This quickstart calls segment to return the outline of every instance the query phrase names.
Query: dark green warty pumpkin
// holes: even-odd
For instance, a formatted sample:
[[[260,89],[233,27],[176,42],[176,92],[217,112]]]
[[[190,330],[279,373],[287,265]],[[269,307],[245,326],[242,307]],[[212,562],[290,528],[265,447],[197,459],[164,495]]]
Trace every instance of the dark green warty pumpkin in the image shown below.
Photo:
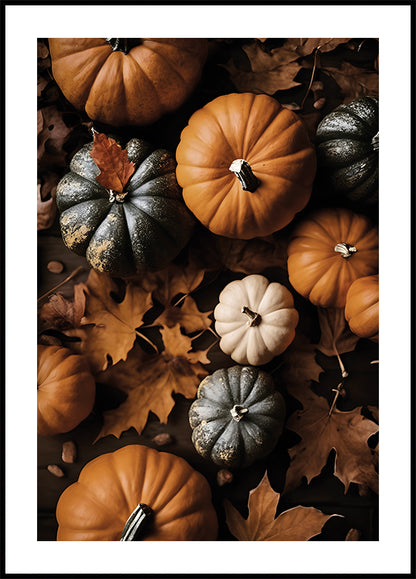
[[[144,141],[134,138],[129,141],[125,147],[129,160],[135,164],[135,170],[128,182],[122,196],[116,196],[96,181],[100,171],[91,156],[92,142],[82,147],[74,156],[70,164],[70,172],[63,177],[58,185],[56,195],[57,206],[60,213],[60,224],[63,241],[68,248],[81,255],[85,255],[88,262],[93,269],[115,275],[129,275],[145,270],[158,270],[168,265],[188,242],[195,221],[182,200],[182,192],[176,180],[176,161],[171,153],[163,149],[156,149]]]
[[[192,441],[198,453],[220,466],[231,468],[245,467],[264,457],[272,451],[282,433],[285,416],[285,403],[283,397],[277,390],[270,374],[251,366],[234,366],[230,368],[217,370],[202,381],[198,389],[197,398],[192,404],[189,411],[189,419],[192,430]]]
[[[378,97],[361,97],[348,104],[340,106],[323,118],[318,127],[316,133],[317,156],[318,162],[318,180],[322,186],[326,188],[331,195],[337,194],[353,203],[369,206],[377,202],[379,186],[379,117]]]

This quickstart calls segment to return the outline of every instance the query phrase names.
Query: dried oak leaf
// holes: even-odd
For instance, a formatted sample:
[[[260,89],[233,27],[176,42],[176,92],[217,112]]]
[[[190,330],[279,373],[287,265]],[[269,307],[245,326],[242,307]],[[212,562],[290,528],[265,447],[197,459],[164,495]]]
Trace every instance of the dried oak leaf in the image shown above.
[[[150,355],[143,352],[137,345],[129,354],[125,362],[120,362],[107,370],[97,375],[97,381],[103,383],[115,386],[128,394],[127,398],[118,408],[103,412],[104,424],[96,440],[110,434],[118,437],[126,430],[132,427],[140,434],[145,426],[147,421],[149,412],[153,412],[162,423],[167,423],[168,417],[175,403],[172,393],[181,394],[187,398],[194,398],[200,381],[208,374],[207,370],[201,365],[209,362],[205,351],[191,351],[192,345],[192,340],[180,332],[179,324],[171,329],[163,328],[161,332],[164,345],[164,350],[159,354]]]
[[[248,507],[249,511],[248,518],[244,519],[238,511],[231,504],[226,498],[225,502],[226,522],[231,533],[240,541],[307,541],[311,538],[321,533],[323,527],[327,520],[336,515],[327,515],[315,508],[311,507],[297,506],[281,513],[275,518],[276,511],[280,498],[280,494],[274,491],[271,486],[266,472],[258,486],[249,492]]]
[[[269,267],[278,267],[285,270],[287,269],[287,251],[288,239],[280,235],[276,234],[275,236],[271,236],[246,240],[231,239],[219,236],[216,240],[216,245],[221,260],[224,266],[232,271],[246,273],[246,274],[259,273]]]
[[[201,312],[198,307],[194,299],[187,294],[181,302],[176,305],[171,306],[171,305],[166,306],[163,311],[153,323],[154,326],[159,326],[171,328],[179,324],[180,327],[184,329],[185,333],[189,334],[208,329],[211,325],[212,321],[210,317],[212,310],[207,312]]]
[[[50,228],[53,224],[55,219],[56,213],[56,203],[53,197],[45,201],[43,201],[41,194],[41,185],[42,184],[38,183],[37,188],[37,231],[42,230]]]
[[[358,407],[350,411],[344,412],[340,411],[335,407],[329,416],[329,403],[325,398],[318,396],[309,388],[299,383],[297,386],[288,388],[289,393],[302,403],[303,409],[295,411],[289,418],[286,424],[286,428],[298,434],[302,440],[289,450],[291,461],[286,474],[285,492],[292,490],[300,485],[302,478],[306,477],[308,485],[314,477],[318,476],[325,465],[332,448],[336,453],[334,474],[344,485],[346,494],[351,483],[355,483],[364,489],[371,489],[378,493],[378,477],[375,467],[375,462],[373,454],[368,444],[368,439],[379,430],[376,423],[362,416],[362,407]]]
[[[273,49],[269,53],[264,51],[259,43],[256,42],[244,45],[243,48],[249,59],[251,67],[251,71],[239,70],[232,59],[223,67],[229,72],[232,81],[238,91],[242,92],[249,91],[255,93],[264,93],[272,95],[279,90],[285,90],[300,85],[294,79],[300,69],[300,65],[296,60],[300,57],[297,53],[289,49],[284,46]]]
[[[321,335],[320,340],[316,347],[323,353],[328,356],[334,356],[352,351],[355,347],[360,337],[353,334],[346,323],[344,309],[342,308],[318,308],[317,308],[319,324],[321,331]]]
[[[60,293],[52,294],[48,302],[43,305],[40,311],[40,317],[46,324],[50,328],[60,330],[65,330],[79,327],[85,310],[86,297],[81,284],[74,285],[74,296],[73,300],[68,300]]]
[[[88,278],[85,284],[80,284],[85,295],[85,314],[81,321],[81,327],[65,332],[68,336],[81,338],[79,342],[73,342],[70,347],[86,356],[93,372],[103,371],[109,366],[109,355],[113,364],[126,359],[128,352],[132,349],[137,336],[137,330],[143,323],[143,316],[152,306],[151,293],[139,286],[127,281],[124,297],[120,303],[113,298],[118,289],[113,279],[107,274],[91,270]]]
[[[123,193],[124,188],[127,183],[134,172],[135,167],[133,162],[129,161],[126,149],[123,149],[113,138],[108,138],[105,134],[94,131],[93,144],[90,154],[101,173],[95,178],[101,185],[109,190],[119,193]]]
[[[347,62],[343,62],[339,68],[333,67],[325,67],[323,70],[333,78],[340,88],[344,96],[344,103],[349,102],[359,97],[366,96],[378,96],[379,90],[379,74],[373,70],[366,70],[355,66]]]

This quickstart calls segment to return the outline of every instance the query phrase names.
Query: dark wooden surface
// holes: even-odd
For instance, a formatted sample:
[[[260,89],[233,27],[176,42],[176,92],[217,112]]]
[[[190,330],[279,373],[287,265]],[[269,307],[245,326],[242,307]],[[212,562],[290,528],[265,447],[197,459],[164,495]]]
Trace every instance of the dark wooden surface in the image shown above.
[[[57,527],[55,509],[58,498],[65,488],[76,481],[81,468],[92,458],[130,443],[140,443],[155,447],[151,440],[157,433],[168,432],[172,437],[172,443],[162,449],[183,457],[209,481],[219,520],[219,540],[235,540],[226,527],[223,502],[226,497],[246,516],[248,492],[259,483],[266,469],[273,488],[280,493],[283,489],[285,472],[289,463],[288,448],[298,440],[295,434],[285,430],[274,451],[265,459],[244,470],[234,472],[232,483],[220,487],[215,479],[219,468],[198,455],[191,442],[187,412],[192,401],[179,395],[175,395],[175,406],[165,426],[151,413],[146,427],[140,436],[131,428],[118,439],[110,435],[93,444],[102,424],[102,411],[115,405],[121,400],[117,392],[98,382],[95,407],[91,415],[72,432],[52,437],[38,437],[38,539],[42,541],[55,541]],[[360,540],[376,540],[378,536],[378,497],[373,493],[361,497],[357,486],[353,483],[346,494],[342,484],[333,474],[334,453],[332,452],[322,473],[308,485],[304,482],[299,488],[281,496],[278,513],[296,505],[313,506],[328,514],[337,513],[341,517],[333,517],[325,524],[322,534],[311,540],[343,540],[352,527],[360,531]],[[192,112],[220,94],[232,92],[233,88],[225,71],[219,65],[227,60],[234,51],[236,58],[242,53],[237,50],[241,43],[238,39],[231,43],[224,43],[222,55],[217,53],[208,61],[203,79],[191,98],[176,114],[168,116],[151,127],[134,131],[126,128],[124,136],[138,136],[162,147],[174,150],[179,142],[180,133]],[[51,228],[38,233],[38,296],[42,295],[62,281],[80,265],[86,269],[58,290],[66,297],[72,298],[74,284],[86,279],[88,272],[86,260],[69,251],[62,242],[57,221]],[[378,365],[369,363],[378,358],[378,345],[367,340],[360,340],[354,352],[343,355],[343,361],[349,373],[346,386],[349,395],[338,403],[338,407],[343,411],[364,404],[378,405]],[[194,297],[202,310],[214,309],[220,291],[230,280],[244,276],[225,271],[214,282],[195,292]],[[319,383],[314,385],[315,391],[332,401],[332,389],[339,381],[340,372],[337,359],[319,355],[318,360],[325,370]],[[319,329],[314,308],[297,295],[295,303],[301,314],[301,323],[319,338]],[[232,360],[223,354],[217,345],[211,348],[209,372],[219,367],[233,365]],[[64,464],[61,460],[62,443],[67,440],[75,441],[78,453],[76,463]],[[284,384],[279,384],[278,371],[279,360],[274,359],[266,368],[276,377],[277,385],[284,393]],[[48,271],[47,264],[55,259],[65,265],[61,274],[54,274]],[[62,478],[54,477],[46,468],[49,464],[58,464],[66,475]],[[281,281],[282,271],[270,269],[263,273],[271,280]],[[286,397],[289,414],[297,407],[294,400]],[[339,96],[334,88],[332,107]],[[79,141],[90,140],[85,132]],[[311,108],[313,103],[306,102],[305,106]],[[289,94],[286,99],[293,99],[294,94]],[[371,216],[377,221],[377,211]],[[61,167],[54,170],[65,172]],[[70,110],[68,103],[63,104]],[[96,127],[103,130],[107,127]]]

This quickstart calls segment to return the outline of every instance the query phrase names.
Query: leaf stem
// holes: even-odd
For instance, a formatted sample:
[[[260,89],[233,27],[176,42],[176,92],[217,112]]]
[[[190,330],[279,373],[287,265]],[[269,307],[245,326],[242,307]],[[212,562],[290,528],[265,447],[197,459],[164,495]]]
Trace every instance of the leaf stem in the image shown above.
[[[311,76],[307,90],[303,99],[300,105],[300,108],[303,109],[304,104],[309,93],[311,89],[314,78],[317,65],[317,57],[320,49],[320,45],[315,49],[314,54],[314,59],[312,71]]]
[[[148,343],[155,351],[158,354],[160,354],[160,352],[156,345],[146,336],[138,331],[139,330],[135,330],[137,336],[138,336]],[[151,327],[153,326],[148,326]]]
[[[68,276],[61,282],[48,291],[37,299],[38,302],[47,297],[58,289],[72,279],[82,271],[84,270],[84,266],[80,266],[77,268]]]

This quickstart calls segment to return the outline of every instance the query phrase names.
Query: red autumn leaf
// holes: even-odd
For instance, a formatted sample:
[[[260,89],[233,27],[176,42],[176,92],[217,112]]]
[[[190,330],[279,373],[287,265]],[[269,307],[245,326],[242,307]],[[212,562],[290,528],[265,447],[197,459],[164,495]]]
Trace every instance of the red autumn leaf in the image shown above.
[[[125,186],[135,170],[134,163],[128,160],[127,151],[120,146],[114,139],[108,137],[102,133],[94,132],[93,146],[90,154],[97,166],[101,172],[96,178],[99,183],[107,189],[114,191],[118,193],[122,193]]]

